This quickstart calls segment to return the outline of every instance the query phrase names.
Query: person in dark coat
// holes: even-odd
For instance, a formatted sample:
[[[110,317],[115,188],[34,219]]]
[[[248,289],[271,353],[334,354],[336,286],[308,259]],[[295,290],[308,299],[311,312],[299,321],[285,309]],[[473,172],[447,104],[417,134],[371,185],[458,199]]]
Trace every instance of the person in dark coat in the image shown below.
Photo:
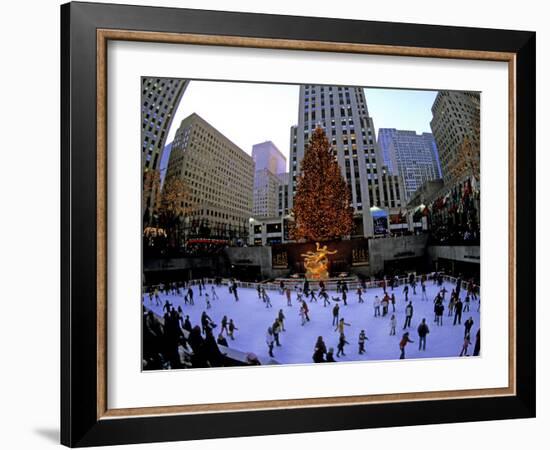
[[[321,336],[319,336],[316,343],[312,359],[316,363],[320,363],[325,362],[324,355],[325,355],[327,351],[326,346]]]
[[[454,325],[456,325],[458,320],[458,324],[461,324],[461,320],[463,307],[463,302],[458,297],[454,307],[454,309],[455,313],[453,326]]]
[[[426,338],[430,331],[426,323],[426,319],[424,318],[423,317],[422,321],[417,330],[419,337],[419,351],[423,350],[424,352],[426,349]]]
[[[474,323],[473,318],[471,317],[469,317],[469,319],[465,321],[464,325],[465,329],[464,336],[465,336],[468,334],[470,334],[470,331]]]
[[[481,337],[480,336],[480,330],[479,328],[476,334],[476,339],[474,347],[473,356],[479,356],[480,352]]]
[[[349,344],[349,343],[346,339],[344,333],[340,333],[339,341],[338,344],[337,349],[338,347],[337,357],[344,356],[346,356],[344,349],[345,345]]]
[[[217,343],[220,345],[227,347],[229,347],[227,340],[223,335],[221,332],[220,332],[217,339]]]
[[[334,358],[334,350],[332,347],[328,349],[326,356],[326,362],[336,362]]]
[[[204,358],[209,362],[210,366],[215,367],[222,367],[223,365],[224,356],[220,351],[217,343],[214,337],[212,330],[208,328],[206,333],[206,337],[203,344],[203,350]]]

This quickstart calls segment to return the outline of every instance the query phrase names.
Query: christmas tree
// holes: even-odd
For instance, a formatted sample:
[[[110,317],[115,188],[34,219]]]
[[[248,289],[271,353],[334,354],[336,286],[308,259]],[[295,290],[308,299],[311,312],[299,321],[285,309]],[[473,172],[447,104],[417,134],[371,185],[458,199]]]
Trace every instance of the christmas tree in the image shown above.
[[[292,231],[292,236],[295,240],[318,241],[324,241],[343,237],[351,234],[353,227],[353,211],[350,206],[351,194],[348,186],[341,173],[340,168],[325,133],[321,127],[316,127],[306,148],[304,157],[301,163],[301,172],[298,178],[293,210],[295,222]]]

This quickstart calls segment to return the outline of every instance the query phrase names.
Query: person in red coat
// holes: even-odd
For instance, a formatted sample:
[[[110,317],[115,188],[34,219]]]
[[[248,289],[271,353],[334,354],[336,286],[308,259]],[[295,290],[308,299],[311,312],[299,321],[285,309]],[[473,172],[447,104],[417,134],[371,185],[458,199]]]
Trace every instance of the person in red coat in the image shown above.
[[[401,359],[405,359],[405,348],[408,342],[409,343],[414,343],[414,341],[410,340],[409,337],[409,333],[407,332],[405,332],[399,344],[399,347],[401,351],[400,358]]]

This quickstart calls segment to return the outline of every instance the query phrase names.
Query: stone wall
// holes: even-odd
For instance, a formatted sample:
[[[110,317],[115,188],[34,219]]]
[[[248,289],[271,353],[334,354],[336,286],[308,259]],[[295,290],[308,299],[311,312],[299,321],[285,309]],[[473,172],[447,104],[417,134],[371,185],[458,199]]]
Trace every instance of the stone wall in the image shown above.
[[[425,257],[428,237],[427,233],[419,235],[395,237],[369,240],[369,248],[370,274],[373,275],[384,270],[384,262],[412,258]]]

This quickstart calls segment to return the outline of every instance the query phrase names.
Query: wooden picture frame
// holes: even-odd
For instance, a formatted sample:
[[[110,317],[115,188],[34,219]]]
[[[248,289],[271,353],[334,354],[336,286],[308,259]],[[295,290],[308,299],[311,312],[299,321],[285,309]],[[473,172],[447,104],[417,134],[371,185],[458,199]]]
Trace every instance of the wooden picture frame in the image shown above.
[[[61,311],[61,442],[69,447],[305,432],[470,421],[535,417],[535,48],[535,33],[531,32],[361,21],[87,3],[68,3],[61,7],[61,175],[61,262]],[[509,243],[510,266],[509,303],[509,387],[493,389],[287,400],[143,408],[119,410],[107,406],[106,320],[107,227],[106,216],[107,133],[106,98],[107,44],[109,40],[191,44],[332,52],[506,61],[509,68]]]

